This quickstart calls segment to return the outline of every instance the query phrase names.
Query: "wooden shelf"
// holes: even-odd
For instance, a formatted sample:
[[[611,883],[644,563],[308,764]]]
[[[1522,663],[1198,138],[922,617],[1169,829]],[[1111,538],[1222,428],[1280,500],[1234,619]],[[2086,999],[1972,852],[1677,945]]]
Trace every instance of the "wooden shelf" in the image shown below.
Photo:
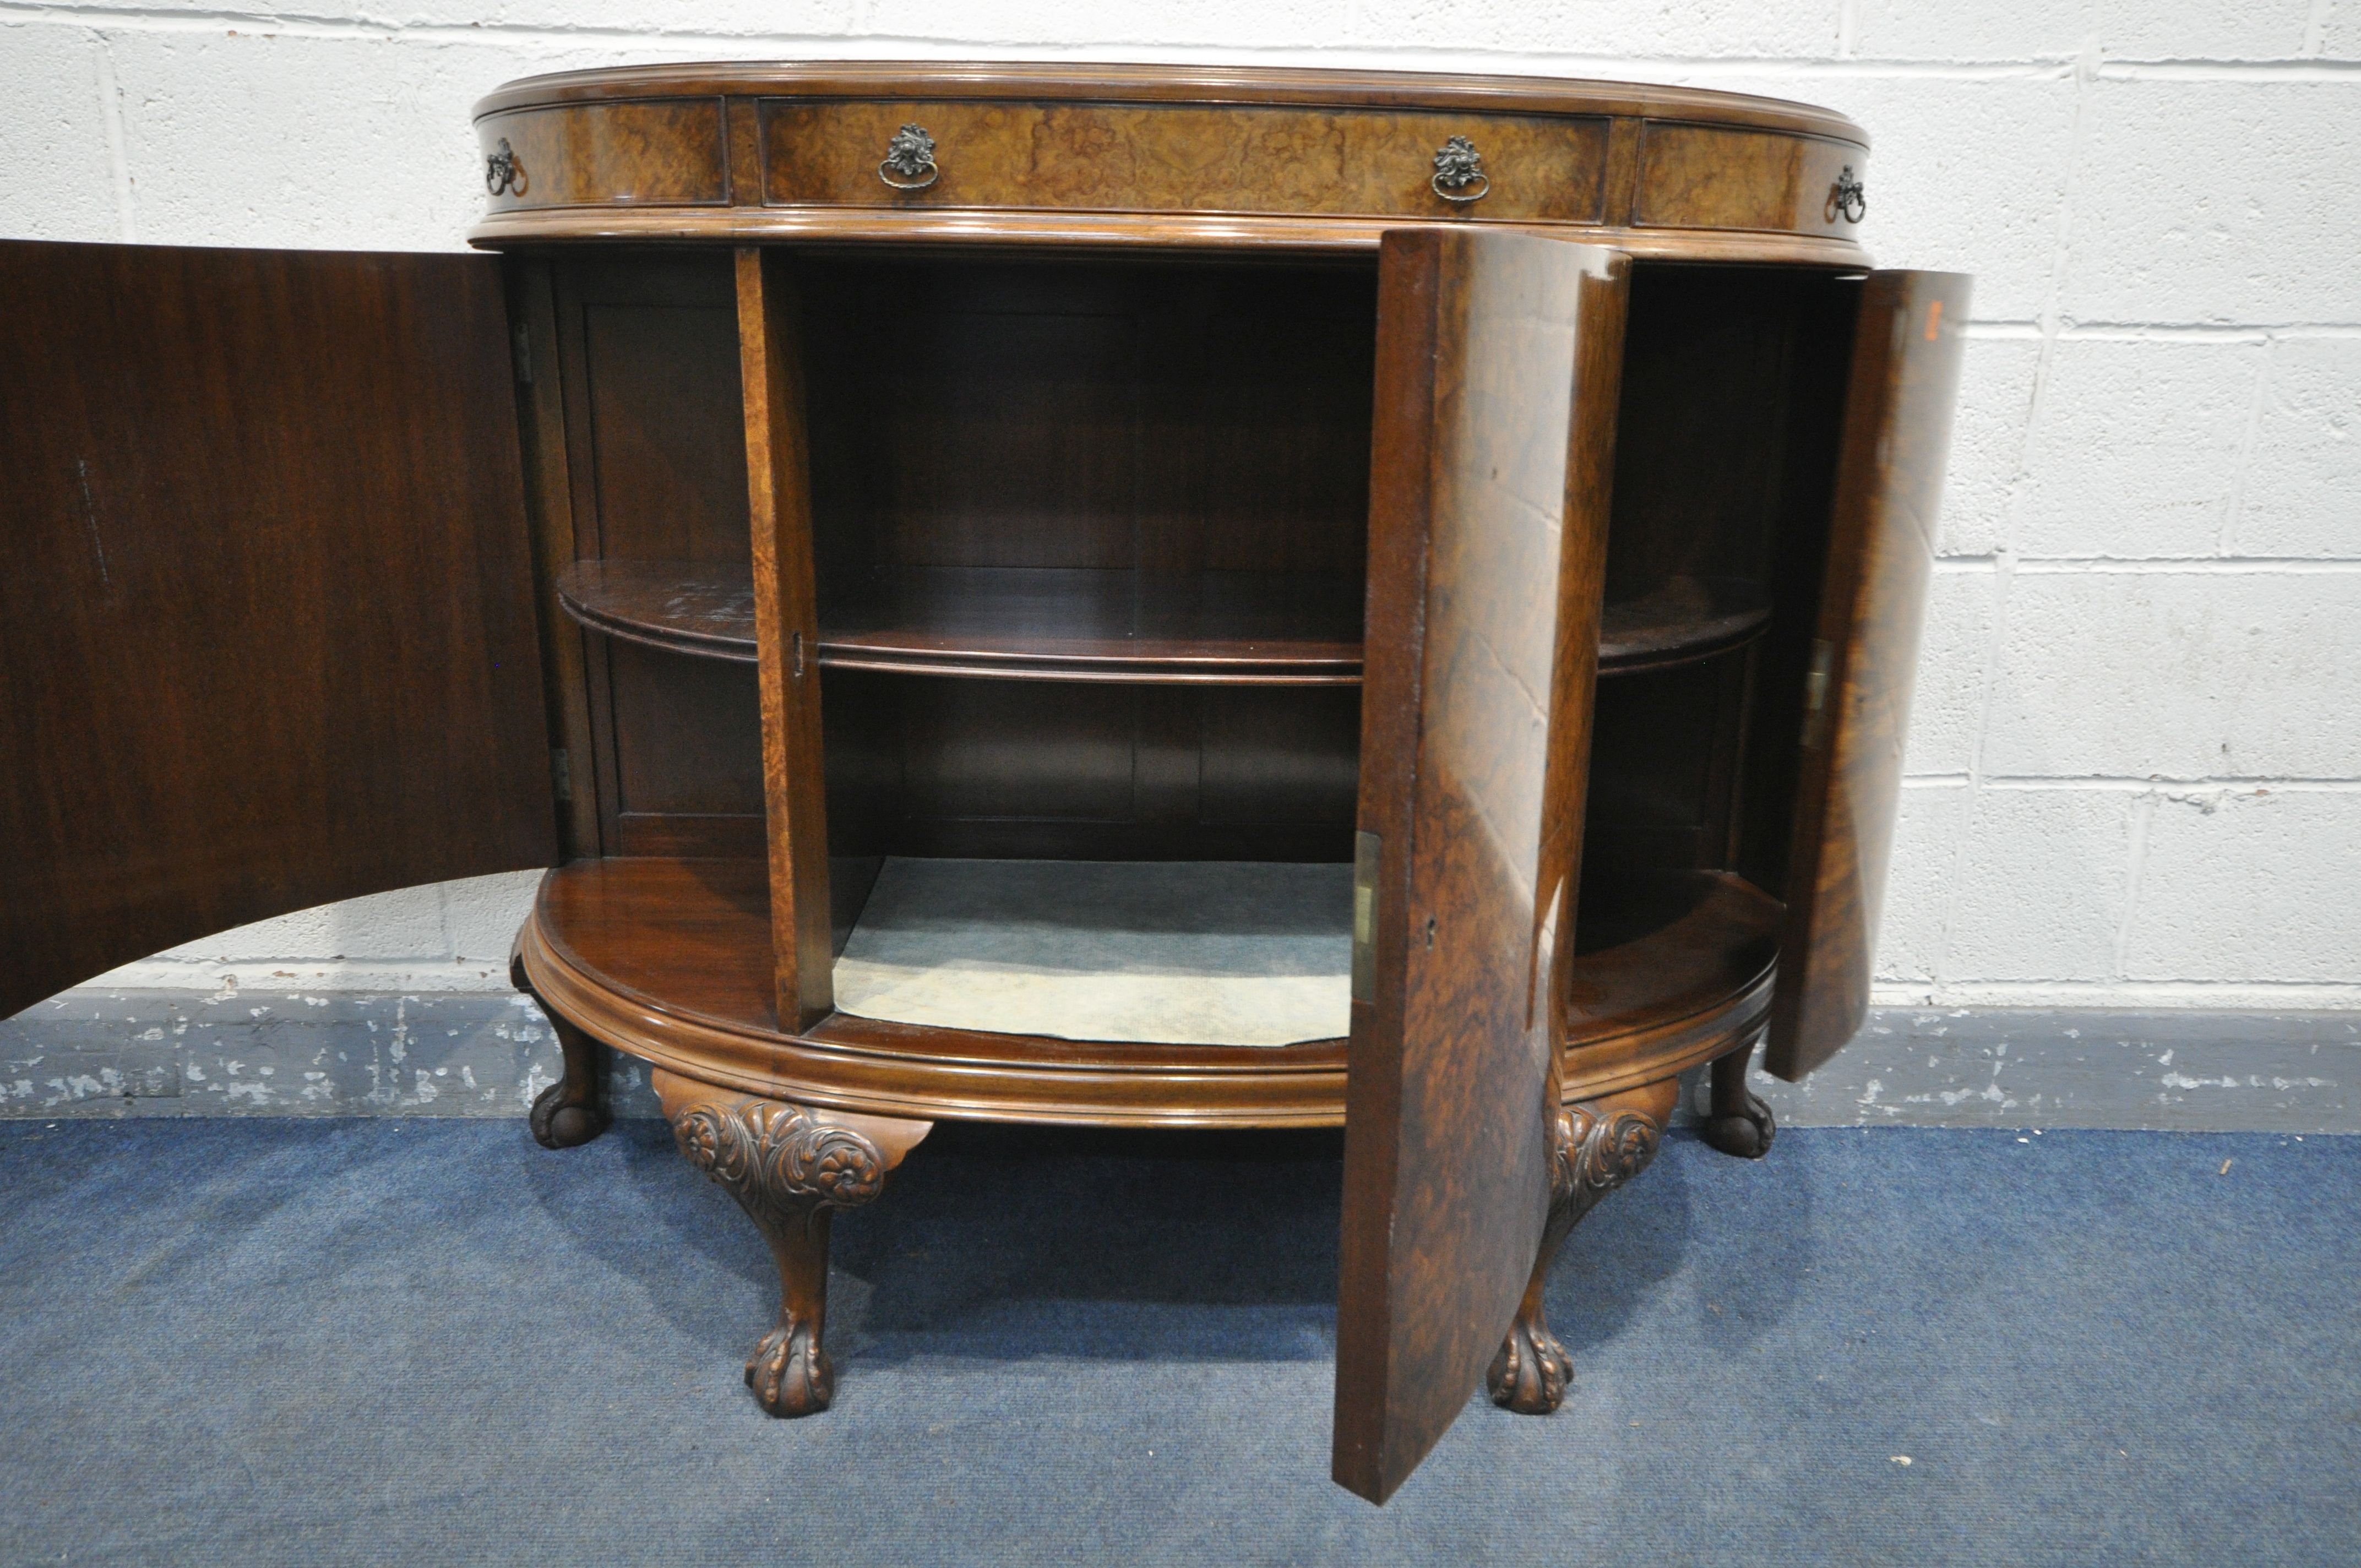
[[[1361,677],[1362,583],[1357,577],[1242,573],[1160,574],[1124,570],[972,567],[906,569],[873,576],[862,593],[823,607],[819,650],[822,666],[950,675],[1222,685],[1356,685]]]
[[[1624,877],[1592,872],[1585,877],[1566,1037],[1570,1068],[1592,1056],[1678,1050],[1682,1040],[1724,1033],[1734,1021],[1748,1028],[1767,1011],[1784,905],[1737,874],[1719,872],[1659,872]]]
[[[590,560],[576,562],[558,572],[555,586],[561,607],[584,626],[624,640],[697,656],[752,663],[757,654],[751,570],[702,563]]]
[[[1155,575],[1133,572],[1031,568],[909,569],[858,586],[868,591],[824,606],[817,655],[822,667],[971,677],[1236,685],[1356,685],[1361,677],[1358,579],[1262,574]],[[566,567],[556,580],[560,603],[576,620],[608,634],[689,654],[748,662],[756,656],[751,576],[699,563],[588,561]]]
[[[1599,671],[1602,676],[1635,673],[1691,663],[1741,645],[1761,633],[1768,624],[1772,605],[1761,585],[1736,578],[1676,576],[1642,597],[1606,604],[1602,616]]]
[[[1161,575],[1118,570],[972,567],[909,569],[861,585],[868,591],[824,606],[817,655],[822,667],[970,677],[1230,685],[1356,685],[1362,677],[1361,585],[1357,579],[1310,575],[1202,573]],[[562,607],[580,623],[616,637],[693,655],[752,663],[756,644],[750,575],[710,564],[585,560],[563,569],[555,585]],[[1760,586],[1737,579],[1676,577],[1647,595],[1604,607],[1599,672],[1609,676],[1686,663],[1741,645],[1764,630],[1771,607]]]

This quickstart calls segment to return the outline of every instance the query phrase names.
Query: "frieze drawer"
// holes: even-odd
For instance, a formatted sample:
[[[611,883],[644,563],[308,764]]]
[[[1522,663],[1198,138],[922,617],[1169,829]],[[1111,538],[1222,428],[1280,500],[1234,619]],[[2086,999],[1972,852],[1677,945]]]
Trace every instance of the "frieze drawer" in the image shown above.
[[[759,103],[763,201],[770,205],[1039,209],[1089,212],[1234,213],[1541,221],[1593,224],[1604,222],[1609,116],[1555,116],[1270,107],[957,100],[819,101],[771,97]],[[1480,160],[1480,178],[1444,150],[1459,137]]]

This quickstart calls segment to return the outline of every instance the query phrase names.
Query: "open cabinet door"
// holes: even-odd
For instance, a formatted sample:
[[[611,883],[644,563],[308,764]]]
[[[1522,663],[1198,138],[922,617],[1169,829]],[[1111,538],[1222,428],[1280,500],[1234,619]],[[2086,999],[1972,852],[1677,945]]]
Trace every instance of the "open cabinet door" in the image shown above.
[[[1850,1042],[1865,1019],[1901,778],[1909,699],[1914,681],[1971,280],[1957,274],[1881,270],[1861,283],[1824,576],[1807,684],[1784,927],[1765,1057],[1767,1071],[1797,1080]]]
[[[0,244],[0,1016],[127,960],[271,914],[411,883],[550,863],[555,831],[506,323],[497,262],[490,258],[16,243]]]
[[[1552,1026],[1568,957],[1594,684],[1628,261],[1613,252],[1550,239],[1460,229],[1390,232],[1382,239],[1333,1475],[1342,1486],[1381,1503],[1422,1461],[1462,1409],[1505,1337],[1536,1258],[1550,1196],[1546,1126],[1555,1091]]]

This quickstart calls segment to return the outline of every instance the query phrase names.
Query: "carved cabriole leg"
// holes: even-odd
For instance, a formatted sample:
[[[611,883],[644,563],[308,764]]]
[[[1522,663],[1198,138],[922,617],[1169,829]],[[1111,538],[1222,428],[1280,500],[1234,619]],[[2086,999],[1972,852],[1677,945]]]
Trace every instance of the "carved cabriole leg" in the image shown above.
[[[819,1110],[714,1087],[657,1069],[652,1080],[684,1156],[736,1200],[768,1242],[779,1272],[782,1296],[777,1323],[747,1361],[745,1379],[766,1412],[778,1417],[802,1417],[828,1408],[832,1395],[832,1371],[823,1343],[831,1210],[869,1202],[881,1192],[885,1176],[931,1129],[931,1124]]]
[[[1715,1061],[1710,1068],[1708,1112],[1700,1133],[1705,1142],[1721,1153],[1756,1160],[1768,1153],[1776,1131],[1771,1108],[1747,1088],[1747,1077],[1756,1042],[1751,1039],[1740,1048]]]
[[[525,980],[521,961],[511,958],[511,981],[515,988],[533,997],[550,1022],[563,1055],[563,1078],[535,1097],[528,1121],[533,1137],[544,1147],[555,1150],[584,1146],[606,1132],[612,1122],[607,1098],[606,1047],[547,1007]]]
[[[1544,1298],[1548,1272],[1567,1234],[1592,1207],[1646,1167],[1655,1155],[1677,1091],[1675,1080],[1643,1089],[1561,1107],[1553,1119],[1550,1209],[1537,1259],[1516,1319],[1488,1374],[1488,1387],[1495,1403],[1520,1413],[1548,1414],[1558,1409],[1574,1373],[1570,1357],[1547,1327]]]

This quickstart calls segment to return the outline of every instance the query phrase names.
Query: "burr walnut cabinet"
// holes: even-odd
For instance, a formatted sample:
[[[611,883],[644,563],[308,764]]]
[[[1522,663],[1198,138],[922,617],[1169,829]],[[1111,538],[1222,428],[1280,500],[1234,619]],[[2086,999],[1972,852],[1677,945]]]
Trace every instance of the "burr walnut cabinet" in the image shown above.
[[[5,247],[5,787],[0,789],[0,1014],[145,953],[272,913],[427,880],[546,866],[513,970],[556,1025],[567,1065],[531,1123],[552,1148],[600,1133],[606,1050],[646,1061],[685,1155],[742,1204],[777,1256],[784,1303],[746,1377],[773,1413],[808,1414],[832,1397],[822,1331],[831,1210],[870,1201],[939,1119],[1170,1127],[1345,1126],[1334,1476],[1382,1501],[1482,1386],[1517,1410],[1554,1409],[1572,1370],[1542,1314],[1543,1275],[1574,1222],[1654,1154],[1684,1069],[1712,1063],[1709,1142],[1753,1157],[1773,1135],[1746,1065],[1802,1076],[1861,1022],[1968,288],[1957,276],[1868,270],[1864,136],[1828,112],[1723,93],[1576,82],[1170,67],[681,65],[532,79],[479,104],[488,256],[305,253],[21,243]]]

